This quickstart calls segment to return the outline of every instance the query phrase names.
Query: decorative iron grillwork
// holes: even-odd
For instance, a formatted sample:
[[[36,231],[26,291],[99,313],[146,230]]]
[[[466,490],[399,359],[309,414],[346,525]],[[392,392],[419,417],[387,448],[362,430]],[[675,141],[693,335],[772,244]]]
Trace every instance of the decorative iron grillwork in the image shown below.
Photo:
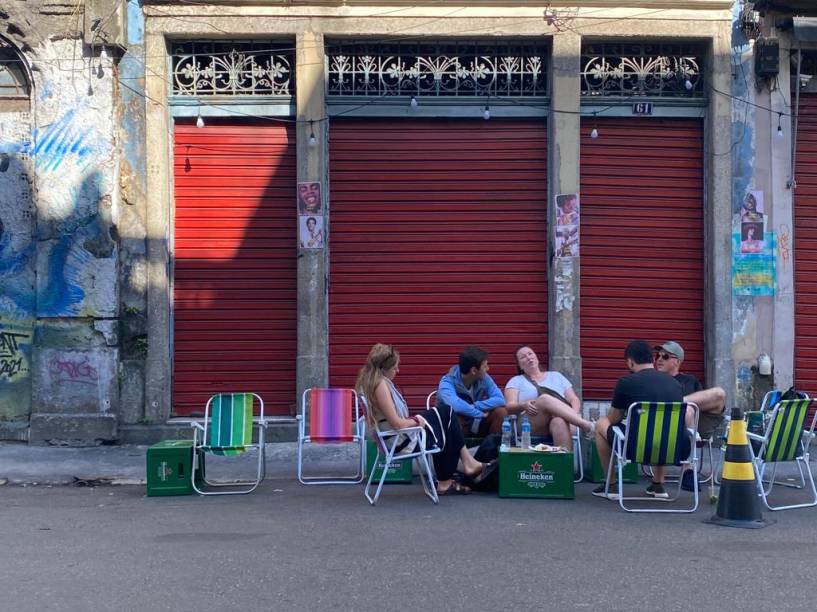
[[[703,98],[705,93],[702,73],[703,65],[703,49],[698,45],[683,43],[662,43],[658,44],[644,43],[590,43],[582,46],[582,96],[634,97],[638,96]]]
[[[491,42],[457,41],[440,43],[375,43],[356,42],[333,44],[327,51],[327,95],[332,96],[389,96],[458,97],[471,96],[512,97],[543,97],[547,95],[547,48],[539,44],[520,42]]]
[[[173,94],[183,96],[292,96],[294,92],[294,53],[291,45],[261,41],[194,41],[174,44],[172,54]]]

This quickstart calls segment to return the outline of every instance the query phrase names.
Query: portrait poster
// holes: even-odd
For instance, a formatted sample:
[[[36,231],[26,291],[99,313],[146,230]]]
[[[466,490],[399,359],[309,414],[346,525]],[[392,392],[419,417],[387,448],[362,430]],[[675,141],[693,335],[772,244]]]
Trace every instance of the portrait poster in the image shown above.
[[[554,250],[556,258],[571,257],[577,257],[579,254],[579,225],[557,225],[556,230],[556,240]]]
[[[560,194],[555,196],[556,208],[556,225],[560,226],[568,225],[579,226],[579,198],[578,194]]]
[[[763,253],[765,249],[764,228],[763,221],[748,221],[744,220],[741,224],[741,232],[740,253],[744,254],[751,253]]]
[[[579,253],[579,194],[557,194],[555,198],[555,236],[554,253],[556,258],[571,257],[577,257]]]
[[[755,190],[747,193],[742,203],[740,214],[742,223],[758,222],[763,223],[764,213],[764,191]]]
[[[299,182],[297,185],[297,191],[298,211],[299,215],[319,215],[323,214],[321,182],[310,181],[308,182]]]
[[[310,249],[322,249],[324,246],[324,217],[319,215],[314,216],[308,215],[301,215],[299,218],[299,244],[301,248]]]

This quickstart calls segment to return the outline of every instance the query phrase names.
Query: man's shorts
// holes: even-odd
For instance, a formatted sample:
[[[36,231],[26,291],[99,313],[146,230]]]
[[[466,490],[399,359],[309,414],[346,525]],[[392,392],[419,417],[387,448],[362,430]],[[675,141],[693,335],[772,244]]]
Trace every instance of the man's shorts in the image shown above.
[[[701,412],[699,416],[698,428],[698,432],[702,440],[710,439],[716,430],[724,421],[724,413]]]

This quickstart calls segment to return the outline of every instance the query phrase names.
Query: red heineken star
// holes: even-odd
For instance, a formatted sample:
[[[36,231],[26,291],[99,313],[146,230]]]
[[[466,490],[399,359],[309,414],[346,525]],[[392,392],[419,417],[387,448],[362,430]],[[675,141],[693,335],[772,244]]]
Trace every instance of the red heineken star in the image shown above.
[[[531,468],[532,472],[536,473],[540,472],[542,465],[537,462],[536,462],[531,465]]]

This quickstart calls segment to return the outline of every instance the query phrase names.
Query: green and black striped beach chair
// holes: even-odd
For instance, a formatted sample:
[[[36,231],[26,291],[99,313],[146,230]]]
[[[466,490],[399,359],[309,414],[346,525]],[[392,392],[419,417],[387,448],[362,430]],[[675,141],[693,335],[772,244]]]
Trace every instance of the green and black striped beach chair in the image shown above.
[[[622,509],[629,512],[654,512],[673,513],[695,512],[699,502],[699,493],[695,439],[699,411],[695,403],[673,402],[635,402],[628,407],[625,432],[614,426],[615,437],[605,490],[609,494],[614,464],[617,471],[618,500]],[[629,462],[649,466],[675,466],[690,465],[694,475],[693,504],[691,508],[633,508],[626,505],[624,500],[640,500],[665,503],[677,500],[680,494],[680,479],[675,494],[666,499],[642,496],[624,497],[624,469]],[[686,408],[693,410],[693,428],[688,428],[685,423]]]
[[[245,494],[254,491],[265,476],[265,444],[264,435],[267,423],[264,418],[264,403],[260,396],[254,393],[223,393],[212,396],[206,404],[204,422],[193,422],[194,434],[194,469],[190,472],[194,490],[203,495],[228,494]],[[228,457],[243,456],[248,450],[256,450],[258,458],[256,475],[255,479],[216,483],[204,479],[202,486],[198,485],[194,477],[198,461],[204,462],[206,454]],[[257,442],[253,443],[253,425],[259,430]],[[257,405],[258,418],[254,420],[254,413]]]
[[[809,463],[809,445],[814,436],[814,431],[817,414],[808,419],[811,406],[815,400],[810,398],[802,398],[780,401],[775,405],[765,426],[763,435],[748,433],[749,439],[755,443],[750,445],[761,496],[766,507],[772,510],[780,510],[813,506],[817,505],[817,489]],[[808,502],[790,505],[771,506],[768,498],[775,484],[800,489],[811,488],[811,498]],[[795,461],[800,473],[800,484],[794,484],[774,480],[777,464]],[[771,465],[771,473],[764,483],[767,465]]]

